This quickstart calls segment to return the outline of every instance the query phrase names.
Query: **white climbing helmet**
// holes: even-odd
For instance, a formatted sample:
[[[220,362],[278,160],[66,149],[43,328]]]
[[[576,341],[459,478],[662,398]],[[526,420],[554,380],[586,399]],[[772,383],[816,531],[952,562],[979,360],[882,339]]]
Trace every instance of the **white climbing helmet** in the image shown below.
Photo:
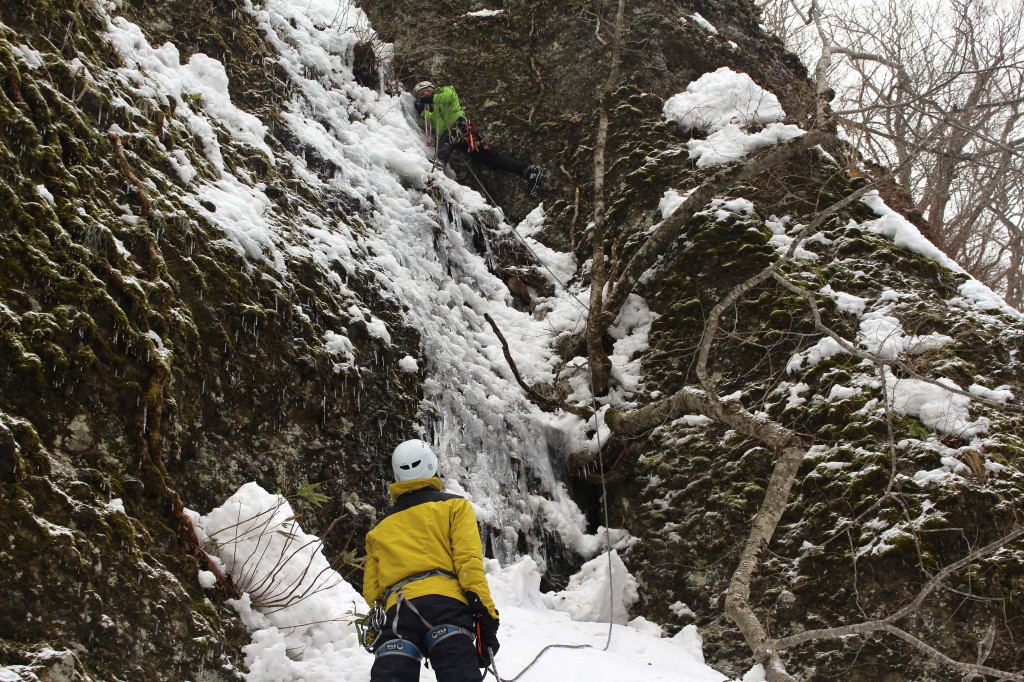
[[[434,86],[432,82],[428,81],[421,81],[416,83],[414,87],[412,92],[414,97],[418,99],[420,95],[424,90],[429,89],[433,90]]]
[[[392,464],[395,480],[399,482],[432,477],[438,475],[438,461],[436,455],[427,443],[418,439],[412,439],[402,443],[395,448],[392,455]]]

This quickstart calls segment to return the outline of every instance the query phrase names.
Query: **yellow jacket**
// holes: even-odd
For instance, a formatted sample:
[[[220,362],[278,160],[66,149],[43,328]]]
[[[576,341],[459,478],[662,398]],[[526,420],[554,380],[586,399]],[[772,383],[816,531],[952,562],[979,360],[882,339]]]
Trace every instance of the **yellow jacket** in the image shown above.
[[[441,575],[426,577],[407,584],[401,589],[406,599],[427,595],[444,595],[468,604],[465,592],[473,592],[478,596],[493,618],[498,618],[483,568],[482,547],[475,515],[469,502],[464,497],[442,492],[440,478],[434,477],[390,484],[389,491],[396,503],[388,513],[366,536],[366,559],[362,593],[368,605],[383,598],[388,588],[409,576],[433,570],[441,570],[456,575],[457,579]],[[390,608],[397,602],[397,595],[391,594],[385,607]]]

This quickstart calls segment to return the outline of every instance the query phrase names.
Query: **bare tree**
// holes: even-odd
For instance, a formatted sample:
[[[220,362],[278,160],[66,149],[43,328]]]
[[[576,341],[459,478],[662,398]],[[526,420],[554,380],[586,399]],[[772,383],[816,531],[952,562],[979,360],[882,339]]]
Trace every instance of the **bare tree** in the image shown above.
[[[989,0],[951,0],[938,6],[883,0],[855,3],[835,3],[817,0],[761,0],[766,25],[807,61],[818,66],[814,71],[819,89],[826,85],[836,93],[831,114],[863,157],[874,165],[891,168],[901,164],[925,137],[933,140],[897,178],[908,192],[930,238],[969,272],[1005,295],[1012,305],[1024,304],[1020,283],[1024,266],[1020,245],[1024,166],[1024,43],[1019,28],[1024,17],[1024,3]],[[821,69],[823,55],[828,55],[827,69]]]
[[[604,333],[613,322],[618,312],[614,309],[608,310],[605,306],[605,288],[609,280],[606,258],[607,250],[606,235],[605,184],[605,153],[608,135],[610,98],[618,80],[621,61],[621,48],[626,0],[619,0],[613,31],[611,62],[608,78],[600,93],[599,120],[594,156],[594,219],[592,237],[592,262],[589,316],[586,332],[587,349],[591,372],[591,382],[595,389],[595,394],[605,392],[612,368],[609,359],[603,348]]]
[[[625,413],[611,412],[607,420],[613,432],[623,437],[641,433],[687,413],[699,413],[767,445],[777,456],[759,511],[750,522],[750,530],[730,583],[725,606],[727,616],[737,624],[756,660],[764,665],[769,682],[794,682],[795,678],[787,672],[782,656],[784,650],[809,641],[880,632],[885,632],[907,641],[932,658],[967,674],[996,674],[1012,680],[1020,677],[980,665],[954,660],[896,625],[898,620],[917,610],[937,585],[956,570],[1018,538],[1024,531],[1016,531],[934,575],[916,599],[884,619],[783,639],[773,638],[751,602],[752,582],[761,565],[761,555],[771,541],[789,501],[790,493],[809,443],[796,432],[762,415],[755,415],[736,402],[723,402],[710,364],[720,336],[719,319],[757,287],[773,281],[784,288],[805,294],[819,330],[833,337],[848,352],[862,354],[878,366],[884,382],[884,365],[899,362],[861,353],[854,342],[843,338],[825,325],[812,295],[788,280],[784,272],[800,242],[816,233],[832,216],[911,167],[921,153],[934,147],[943,129],[923,131],[892,169],[839,201],[812,214],[783,257],[734,288],[710,311],[699,347],[695,370],[702,387],[689,387],[668,398]],[[703,179],[676,211],[653,229],[614,279],[601,269],[600,289],[608,295],[598,297],[600,317],[592,309],[588,322],[588,340],[603,334],[639,281],[687,221],[708,205],[715,196],[737,183],[753,179],[793,159],[811,147],[835,139],[829,128],[831,116],[825,104],[828,100],[823,79],[819,81],[819,106],[815,129],[788,145],[781,145]],[[816,66],[820,74],[830,71],[833,55],[851,52],[826,42]],[[594,259],[604,258],[603,230],[594,232]],[[594,163],[598,172],[604,167],[602,157]],[[606,134],[607,122],[602,118],[601,136]],[[917,372],[901,364],[901,371]],[[603,156],[603,144],[596,147]]]
[[[783,638],[773,637],[751,603],[752,582],[761,565],[761,555],[772,540],[786,507],[810,441],[773,419],[751,413],[738,402],[720,400],[716,379],[710,370],[721,317],[761,284],[771,281],[806,300],[816,328],[849,353],[867,359],[878,368],[887,415],[892,411],[885,383],[885,366],[892,365],[912,376],[952,391],[947,385],[925,377],[898,358],[889,360],[862,349],[827,325],[812,291],[790,281],[785,271],[801,241],[813,235],[828,218],[889,179],[899,168],[814,215],[790,246],[786,254],[761,271],[734,287],[709,313],[698,351],[696,371],[703,388],[688,387],[669,397],[625,413],[611,413],[606,420],[614,433],[626,437],[635,436],[687,414],[702,414],[766,445],[777,457],[759,509],[754,518],[729,585],[724,609],[749,644],[754,659],[764,666],[767,682],[796,682],[784,663],[782,652],[810,642],[886,633],[907,643],[930,658],[967,676],[988,676],[1024,682],[1023,674],[999,670],[983,664],[991,648],[980,646],[977,663],[956,660],[897,624],[915,614],[929,597],[951,576],[1024,536],[1024,528],[1019,527],[930,575],[916,595],[887,616],[830,628],[806,631]],[[894,440],[891,416],[888,420],[890,450]],[[880,499],[891,496],[893,478]],[[1000,402],[981,400],[1005,408]]]

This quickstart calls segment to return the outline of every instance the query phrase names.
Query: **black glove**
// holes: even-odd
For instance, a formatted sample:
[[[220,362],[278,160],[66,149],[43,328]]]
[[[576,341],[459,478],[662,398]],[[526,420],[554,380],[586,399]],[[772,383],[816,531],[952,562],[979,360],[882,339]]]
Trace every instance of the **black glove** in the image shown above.
[[[497,637],[497,631],[500,625],[498,618],[493,617],[477,595],[471,591],[466,593],[470,609],[473,614],[477,638],[477,654],[481,667],[488,667],[491,662],[491,656],[497,653],[500,647]]]
[[[418,98],[415,102],[414,106],[418,114],[425,110],[431,110],[432,106],[433,95],[429,95],[429,96]]]

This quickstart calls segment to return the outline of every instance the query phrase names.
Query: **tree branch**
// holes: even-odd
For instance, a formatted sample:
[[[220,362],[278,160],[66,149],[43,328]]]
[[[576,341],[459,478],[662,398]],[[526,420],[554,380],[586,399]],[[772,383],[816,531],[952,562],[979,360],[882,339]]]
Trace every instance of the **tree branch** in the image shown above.
[[[564,401],[556,401],[541,395],[524,381],[511,355],[508,343],[497,325],[489,313],[485,313],[484,318],[490,325],[494,333],[498,338],[502,346],[503,354],[517,382],[532,401],[546,411],[552,412],[560,409],[585,419],[589,419],[592,415],[591,411],[585,408],[581,408]]]
[[[786,650],[813,641],[825,639],[837,639],[853,635],[866,635],[883,631],[898,637],[911,644],[924,653],[950,667],[968,674],[996,676],[1001,679],[1024,682],[1024,675],[1001,671],[978,664],[962,663],[951,658],[895,625],[895,623],[917,611],[928,596],[937,589],[946,578],[977,560],[1024,536],[1023,526],[982,547],[945,567],[929,579],[911,602],[885,618],[831,628],[810,630],[773,641],[774,647],[779,650]],[[979,656],[980,661],[985,657]]]

